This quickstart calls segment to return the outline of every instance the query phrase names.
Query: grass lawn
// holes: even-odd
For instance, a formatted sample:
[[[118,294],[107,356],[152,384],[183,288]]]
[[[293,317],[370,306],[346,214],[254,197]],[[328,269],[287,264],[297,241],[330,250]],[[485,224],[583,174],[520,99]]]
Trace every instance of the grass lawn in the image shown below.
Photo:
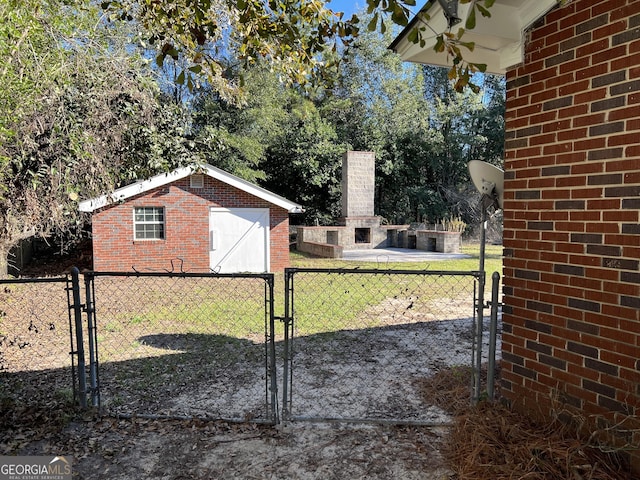
[[[418,262],[395,263],[385,264],[382,268],[377,262],[359,262],[313,257],[302,253],[292,252],[290,258],[292,267],[299,268],[358,268],[408,270],[424,269],[424,263]],[[469,258],[437,261],[433,261],[429,265],[428,270],[463,271],[477,271],[479,267],[480,243],[465,243],[462,247],[462,253],[469,255]],[[485,250],[485,270],[489,280],[493,271],[502,274],[502,257],[503,249],[502,245],[486,245]]]
[[[454,304],[471,303],[473,296],[473,284],[471,276],[430,275],[430,272],[466,272],[479,271],[480,244],[466,244],[462,250],[469,258],[437,261],[431,261],[426,270],[424,262],[392,262],[381,266],[375,262],[362,262],[313,257],[293,251],[291,255],[291,265],[295,268],[344,269],[353,271],[349,275],[327,274],[311,272],[299,272],[294,275],[295,315],[297,319],[298,334],[313,334],[332,331],[372,327],[378,326],[376,317],[385,316],[371,308],[392,308],[389,302],[398,302],[406,298],[413,312],[428,311],[433,315],[447,318],[447,310],[451,310]],[[491,293],[491,274],[495,271],[502,272],[502,246],[491,245],[485,248],[485,270],[487,274],[487,285],[484,297],[489,301]],[[377,275],[359,274],[353,269],[366,270],[425,271],[425,274],[407,275]],[[276,311],[281,311],[283,297],[280,293],[282,282],[276,278]],[[364,317],[362,312],[369,312]],[[366,323],[362,318],[369,318]]]

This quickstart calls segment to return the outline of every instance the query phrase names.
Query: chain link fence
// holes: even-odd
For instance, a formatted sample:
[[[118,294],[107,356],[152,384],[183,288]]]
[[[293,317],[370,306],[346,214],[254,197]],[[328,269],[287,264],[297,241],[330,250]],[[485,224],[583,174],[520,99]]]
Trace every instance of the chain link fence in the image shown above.
[[[76,396],[74,358],[75,327],[69,306],[72,302],[70,281],[68,277],[31,279],[0,279],[0,402],[5,412],[36,407],[72,406]]]
[[[276,423],[280,420],[279,405],[285,420],[324,420],[430,424],[445,424],[449,417],[433,405],[425,391],[429,379],[449,369],[468,379],[470,402],[481,363],[487,360],[489,336],[476,319],[480,272],[451,272],[345,269],[288,269],[278,283],[285,289],[274,296],[274,274],[84,273],[84,284],[78,281],[77,269],[70,278],[0,281],[0,402],[20,402],[44,405],[63,402],[96,405],[109,415],[190,417]],[[282,317],[274,315],[274,309],[285,310]]]
[[[273,422],[277,420],[273,346],[273,276],[269,274],[226,275],[222,274],[201,275],[191,274],[170,275],[162,274],[106,274],[94,273],[86,274],[90,337],[95,347],[91,347],[91,384],[94,389],[94,403],[99,403],[106,412],[116,415],[190,416],[204,418]]]
[[[441,424],[449,421],[443,411],[431,405],[424,394],[425,381],[443,369],[458,368],[462,375],[468,376],[469,399],[472,395],[475,333],[475,308],[479,274],[471,272],[433,272],[429,271],[288,269],[286,273],[288,317],[293,319],[288,323],[284,351],[283,419],[288,420],[336,420],[430,424]]]

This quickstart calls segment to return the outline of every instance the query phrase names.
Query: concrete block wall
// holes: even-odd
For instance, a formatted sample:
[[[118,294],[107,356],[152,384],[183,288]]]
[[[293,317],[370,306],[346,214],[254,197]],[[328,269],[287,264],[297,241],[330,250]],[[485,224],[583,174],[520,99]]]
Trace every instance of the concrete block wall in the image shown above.
[[[189,177],[134,197],[123,203],[111,205],[93,214],[92,221],[93,247],[93,268],[97,271],[159,271],[170,270],[173,259],[176,271],[180,271],[179,258],[183,258],[183,271],[209,273],[209,207],[242,208],[270,208],[270,265],[272,271],[280,271],[289,266],[289,228],[288,211],[210,177],[205,175],[204,188],[191,188]],[[142,206],[165,207],[165,240],[134,240],[133,227],[133,208]]]
[[[338,224],[344,227],[338,230],[339,238],[339,244],[343,246],[345,250],[359,249],[382,248],[388,246],[387,235],[387,229],[381,226],[381,217],[371,215],[371,216],[348,217],[338,219]],[[357,236],[356,229],[362,229],[366,231],[366,237],[369,241],[363,241],[364,239]]]
[[[461,234],[457,232],[431,231],[425,230],[418,230],[415,232],[416,236],[416,249],[420,250],[441,252],[442,253],[460,253],[461,248]]]
[[[374,215],[375,173],[375,156],[374,152],[353,151],[347,151],[344,156],[342,166],[342,217],[365,217]]]
[[[348,224],[350,220],[354,220],[355,224],[363,228],[370,228],[371,241],[367,243],[355,243],[354,226],[327,226],[315,227],[297,226],[297,250],[332,258],[340,258],[337,254],[345,250],[367,249],[393,247],[398,248],[412,248],[420,250],[444,253],[459,253],[461,245],[461,234],[457,232],[431,231],[421,230],[409,232],[409,225],[395,225],[379,226],[379,217],[365,217],[371,219],[371,224],[367,223],[364,218],[356,219],[346,219]],[[340,246],[339,250],[335,248],[324,248],[320,249],[319,245],[330,247]]]
[[[636,445],[627,453],[636,470],[640,470],[638,446],[640,439],[640,209],[640,2],[636,0],[575,0],[553,9],[528,32],[524,64],[507,72],[507,85],[504,229],[504,284],[502,395],[517,408],[535,415],[547,415],[560,405],[578,411],[619,446]]]
[[[342,258],[343,250],[342,246],[334,244],[321,243],[315,242],[299,242],[297,248],[298,251],[308,253],[315,256],[319,257],[328,258]]]
[[[366,243],[356,243],[355,238],[355,227],[339,226],[323,226],[319,227],[297,226],[297,240],[298,250],[313,253],[303,246],[306,243],[322,244],[340,246],[339,252],[345,250],[364,249],[379,248],[388,246],[386,231],[379,226],[376,228],[370,228],[369,232],[370,238],[370,242]]]

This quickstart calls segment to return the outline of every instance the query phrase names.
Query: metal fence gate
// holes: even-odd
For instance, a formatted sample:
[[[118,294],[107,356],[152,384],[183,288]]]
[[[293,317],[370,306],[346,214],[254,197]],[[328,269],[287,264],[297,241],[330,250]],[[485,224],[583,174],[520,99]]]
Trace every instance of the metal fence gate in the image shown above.
[[[278,420],[274,346],[273,293],[274,278],[272,274],[219,274],[107,273],[89,272],[85,276],[89,361],[89,389],[93,404],[114,415],[178,416],[274,423]]]
[[[19,410],[44,408],[59,405],[70,407],[82,397],[78,390],[77,362],[81,362],[79,370],[83,370],[81,351],[83,347],[81,319],[74,316],[74,293],[72,276],[42,278],[0,279],[0,402],[4,410],[15,409]]]
[[[475,342],[489,342],[487,337],[476,339],[476,311],[479,280],[485,281],[480,272],[450,272],[346,269],[288,269],[285,274],[286,289],[282,416],[284,420],[337,421],[408,423],[431,425],[446,424],[449,420],[442,410],[429,404],[422,389],[426,379],[443,369],[458,368],[468,379],[470,402],[473,386]]]
[[[271,423],[287,420],[336,421],[440,425],[450,418],[424,394],[428,379],[449,369],[468,377],[469,401],[475,400],[481,363],[489,361],[488,374],[494,371],[496,321],[484,322],[484,273],[470,272],[295,268],[284,271],[284,292],[278,296],[277,308],[285,310],[282,317],[275,316],[274,274],[113,273],[88,271],[82,278],[76,268],[69,277],[0,281],[0,401],[32,402],[41,407],[61,403],[99,406],[106,414],[125,416],[190,417]],[[497,317],[498,288],[495,276],[492,294],[492,321]],[[487,391],[493,381],[487,378]]]

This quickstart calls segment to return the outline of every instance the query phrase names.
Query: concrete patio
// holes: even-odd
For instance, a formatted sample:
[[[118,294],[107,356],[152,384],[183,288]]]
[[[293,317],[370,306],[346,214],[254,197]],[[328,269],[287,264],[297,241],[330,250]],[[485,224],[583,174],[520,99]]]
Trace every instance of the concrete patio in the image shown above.
[[[353,261],[387,263],[392,262],[427,262],[448,260],[455,259],[471,258],[470,255],[459,253],[443,253],[413,249],[399,248],[375,248],[377,249],[343,250],[342,260]]]

